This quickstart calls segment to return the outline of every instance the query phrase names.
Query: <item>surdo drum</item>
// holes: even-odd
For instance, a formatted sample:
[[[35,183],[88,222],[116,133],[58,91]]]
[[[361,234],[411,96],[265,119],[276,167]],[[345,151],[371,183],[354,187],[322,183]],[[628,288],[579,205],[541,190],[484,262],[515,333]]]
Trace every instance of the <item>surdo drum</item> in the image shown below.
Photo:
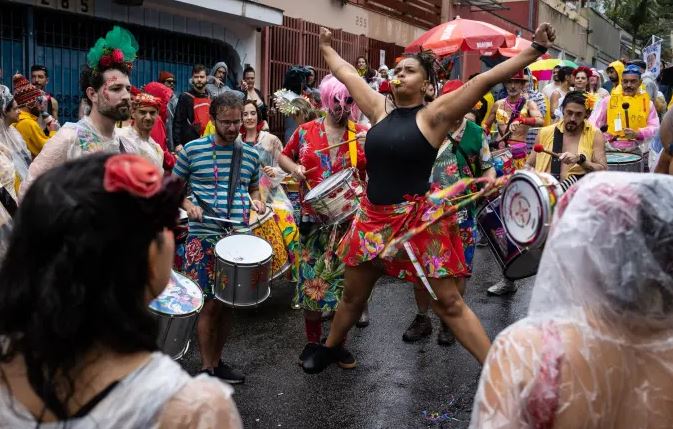
[[[229,306],[236,308],[250,308],[258,305],[267,299],[270,294],[270,281],[272,274],[273,249],[271,245],[263,239],[253,235],[243,234],[235,234],[224,238],[217,242],[215,249],[216,260],[215,265],[216,276],[214,288],[215,297]]]
[[[180,359],[188,350],[192,333],[200,311],[204,303],[203,295],[198,285],[190,279],[181,274],[173,271],[168,284],[162,293],[149,303],[149,311],[156,316],[159,321],[159,333],[157,342],[160,349],[174,360]]]

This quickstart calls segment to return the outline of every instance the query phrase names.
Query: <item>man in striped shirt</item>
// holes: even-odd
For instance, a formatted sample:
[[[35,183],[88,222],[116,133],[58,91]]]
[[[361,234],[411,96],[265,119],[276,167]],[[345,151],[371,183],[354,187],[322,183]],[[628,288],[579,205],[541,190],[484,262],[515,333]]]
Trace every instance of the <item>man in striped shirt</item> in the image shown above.
[[[199,284],[205,295],[206,301],[199,317],[197,332],[202,360],[202,372],[216,376],[232,384],[244,383],[244,375],[223,362],[220,358],[231,323],[231,310],[213,296],[215,276],[215,244],[224,236],[228,235],[231,224],[204,218],[204,214],[212,217],[225,218],[245,224],[248,220],[252,199],[253,209],[263,214],[266,206],[260,201],[258,185],[260,161],[257,151],[250,146],[242,143],[239,137],[239,131],[242,121],[243,99],[236,92],[225,92],[212,100],[209,110],[210,118],[216,129],[216,134],[188,142],[179,154],[173,174],[185,180],[191,186],[193,202],[187,197],[182,205],[189,215],[189,233],[186,241],[184,258],[185,262],[184,271]],[[240,146],[240,168],[236,170],[234,160],[237,146]],[[230,179],[233,192],[229,199]]]

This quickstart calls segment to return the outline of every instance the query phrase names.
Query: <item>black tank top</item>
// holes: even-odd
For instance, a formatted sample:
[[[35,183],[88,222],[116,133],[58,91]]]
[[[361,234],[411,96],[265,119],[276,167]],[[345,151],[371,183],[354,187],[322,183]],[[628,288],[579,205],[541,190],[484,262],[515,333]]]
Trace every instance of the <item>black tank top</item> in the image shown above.
[[[404,201],[404,195],[423,195],[429,190],[429,179],[432,167],[439,151],[433,147],[422,134],[416,123],[416,114],[424,106],[419,106],[411,108],[397,108],[381,121],[372,127],[368,133],[365,145],[366,167],[368,177],[367,194],[368,198],[372,203],[381,205],[396,204]]]

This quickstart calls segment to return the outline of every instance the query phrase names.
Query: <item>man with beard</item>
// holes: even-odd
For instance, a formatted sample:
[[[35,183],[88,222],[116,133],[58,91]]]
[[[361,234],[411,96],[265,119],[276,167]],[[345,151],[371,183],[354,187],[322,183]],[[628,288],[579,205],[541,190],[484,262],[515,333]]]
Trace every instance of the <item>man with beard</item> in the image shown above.
[[[523,71],[519,71],[504,83],[507,94],[506,98],[496,101],[492,110],[485,123],[485,129],[489,132],[492,124],[495,120],[498,130],[498,150],[507,146],[512,150],[513,159],[520,161],[522,167],[527,154],[526,141],[526,136],[530,127],[541,127],[544,122],[542,115],[534,101],[526,99],[523,93],[526,82]]]
[[[130,88],[129,73],[138,46],[132,34],[116,25],[105,37],[100,39],[87,56],[87,64],[80,75],[80,84],[85,100],[91,109],[90,113],[76,123],[66,123],[48,142],[30,166],[28,178],[22,185],[23,193],[32,181],[46,171],[69,160],[89,153],[101,151],[115,153],[128,151],[115,133],[115,122],[126,120],[130,117]],[[126,43],[123,47],[115,45],[119,43]]]
[[[129,152],[136,153],[146,158],[154,164],[160,169],[163,169],[164,152],[162,148],[150,135],[155,123],[159,117],[159,110],[161,101],[157,98],[147,93],[141,93],[133,98],[131,116],[133,121],[131,126],[121,128],[116,131],[125,148]]]
[[[561,87],[561,82],[558,76],[558,72],[562,66],[558,65],[553,68],[552,73],[552,83],[548,84],[543,88],[542,93],[547,99],[550,99],[554,91]]]
[[[610,81],[605,83],[604,88],[611,93],[616,89],[620,87],[621,77],[625,67],[624,63],[618,60],[613,62],[606,68],[606,73]]]
[[[550,173],[560,181],[564,189],[589,172],[607,170],[607,164],[603,138],[600,131],[587,120],[590,108],[585,92],[573,91],[567,93],[561,106],[563,116],[560,122],[541,128],[535,142],[536,146],[540,143],[545,151],[559,154],[558,159],[545,152],[531,152],[526,164],[539,172]],[[517,287],[514,281],[504,278],[488,289],[489,294],[500,295],[515,292]]]
[[[14,126],[22,136],[34,158],[38,155],[50,137],[54,135],[59,128],[59,124],[53,117],[49,116],[45,122],[49,131],[49,135],[47,136],[40,125],[38,119],[43,112],[44,96],[42,91],[34,85],[30,84],[24,76],[18,74],[13,77],[14,97],[20,110],[18,121]]]
[[[179,96],[173,121],[173,142],[176,152],[180,152],[186,143],[200,138],[209,120],[209,115],[210,97],[206,89],[207,81],[207,71],[205,66],[201,64],[197,64],[192,69],[191,88],[188,92],[184,92]]]
[[[193,201],[186,197],[182,205],[189,217],[189,232],[186,240],[184,272],[199,284],[206,299],[198,320],[197,333],[202,363],[201,372],[212,375],[232,384],[244,383],[245,375],[223,362],[221,356],[232,321],[232,310],[215,298],[213,289],[215,281],[215,245],[222,237],[230,234],[231,224],[212,220],[203,216],[229,219],[241,223],[247,223],[251,207],[262,215],[267,208],[260,200],[258,183],[260,162],[257,150],[241,141],[238,133],[242,123],[243,100],[236,93],[228,91],[213,99],[209,108],[210,117],[217,130],[214,134],[188,142],[179,154],[173,173],[189,184],[192,191]]]
[[[320,87],[321,100],[328,112],[326,116],[300,125],[292,135],[279,160],[280,167],[294,177],[302,186],[300,193],[303,198],[306,193],[330,176],[353,166],[353,160],[362,180],[366,177],[364,149],[355,142],[326,150],[328,146],[352,139],[367,129],[351,119],[361,116],[352,97],[344,85],[330,74],[322,80]],[[322,337],[321,312],[334,312],[343,292],[345,265],[336,257],[335,249],[348,228],[350,222],[343,222],[334,228],[323,225],[320,219],[309,206],[302,204],[300,224],[300,234],[302,253],[299,270],[299,276],[293,303],[304,310],[305,331],[308,342],[299,358],[302,362],[318,348]],[[343,348],[339,358],[339,365],[343,368],[355,368],[355,358]],[[361,326],[368,323],[366,309],[361,318]],[[351,159],[351,147],[356,155],[356,160]]]
[[[46,112],[54,117],[58,122],[58,102],[51,94],[47,93],[45,89],[49,81],[48,69],[43,65],[33,65],[31,68],[31,83],[40,90],[44,92],[46,99]]]
[[[635,65],[629,65],[624,69],[621,79],[621,84],[619,88],[613,90],[610,96],[602,99],[598,107],[591,115],[590,122],[601,130],[607,128],[604,136],[612,148],[621,151],[638,151],[640,144],[654,137],[659,129],[660,123],[656,108],[646,92],[641,90],[641,75],[640,68]]]

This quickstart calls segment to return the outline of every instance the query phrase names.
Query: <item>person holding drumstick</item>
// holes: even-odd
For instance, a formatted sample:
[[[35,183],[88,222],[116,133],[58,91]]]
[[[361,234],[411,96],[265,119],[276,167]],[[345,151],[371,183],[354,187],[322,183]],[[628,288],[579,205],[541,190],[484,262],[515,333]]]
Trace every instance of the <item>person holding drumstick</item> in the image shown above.
[[[356,149],[356,167],[361,179],[365,179],[365,159],[363,147],[355,141],[339,145],[364,134],[367,128],[352,121],[352,117],[359,117],[359,111],[346,87],[333,76],[329,75],[321,82],[320,89],[321,100],[327,111],[327,115],[301,125],[295,131],[280,156],[279,165],[302,184],[301,192],[302,200],[307,190],[316,186],[328,177],[352,166],[350,155],[350,148]],[[321,312],[335,310],[341,296],[344,278],[344,265],[333,253],[348,226],[348,222],[341,223],[336,229],[322,225],[316,214],[307,205],[302,205],[302,217],[300,225],[301,255],[298,281],[293,302],[304,310],[305,329],[308,342],[300,356],[301,361],[318,347],[322,333]],[[353,368],[356,362],[350,354],[343,354],[336,357],[341,367]]]
[[[333,321],[325,346],[319,346],[303,363],[304,372],[319,373],[344,354],[345,337],[358,318],[376,280],[384,273],[416,282],[421,278],[409,258],[418,259],[437,299],[432,302],[433,309],[454,333],[457,339],[479,362],[483,362],[490,346],[490,342],[479,320],[464,302],[459,291],[460,278],[467,276],[467,268],[455,216],[446,217],[407,242],[408,254],[398,252],[391,261],[378,257],[389,241],[404,232],[427,221],[435,209],[423,195],[429,190],[428,180],[438,152],[453,123],[464,116],[491,87],[533,62],[552,45],[555,35],[552,27],[545,23],[536,30],[534,44],[520,54],[479,75],[449,95],[443,95],[424,107],[423,100],[427,87],[436,81],[434,56],[430,51],[406,56],[396,65],[392,100],[370,89],[350,64],[341,58],[331,46],[332,34],[327,28],[320,28],[320,49],[327,64],[334,75],[346,85],[359,107],[373,125],[367,136],[366,150],[368,182],[367,191],[353,222],[338,251],[346,264],[344,292]]]
[[[215,125],[215,134],[188,142],[178,154],[178,159],[172,173],[190,184],[195,202],[185,199],[182,208],[187,211],[189,219],[189,234],[186,240],[184,272],[199,284],[203,291],[206,301],[199,317],[197,331],[202,362],[202,371],[234,384],[244,382],[245,378],[242,373],[223,362],[220,357],[231,325],[232,310],[214,298],[213,289],[215,278],[215,245],[224,236],[228,235],[234,226],[246,223],[251,208],[263,215],[267,206],[261,202],[258,185],[260,161],[258,151],[251,146],[243,143],[239,137],[239,129],[242,123],[243,101],[237,92],[227,91],[212,99],[209,110],[210,118]]]

